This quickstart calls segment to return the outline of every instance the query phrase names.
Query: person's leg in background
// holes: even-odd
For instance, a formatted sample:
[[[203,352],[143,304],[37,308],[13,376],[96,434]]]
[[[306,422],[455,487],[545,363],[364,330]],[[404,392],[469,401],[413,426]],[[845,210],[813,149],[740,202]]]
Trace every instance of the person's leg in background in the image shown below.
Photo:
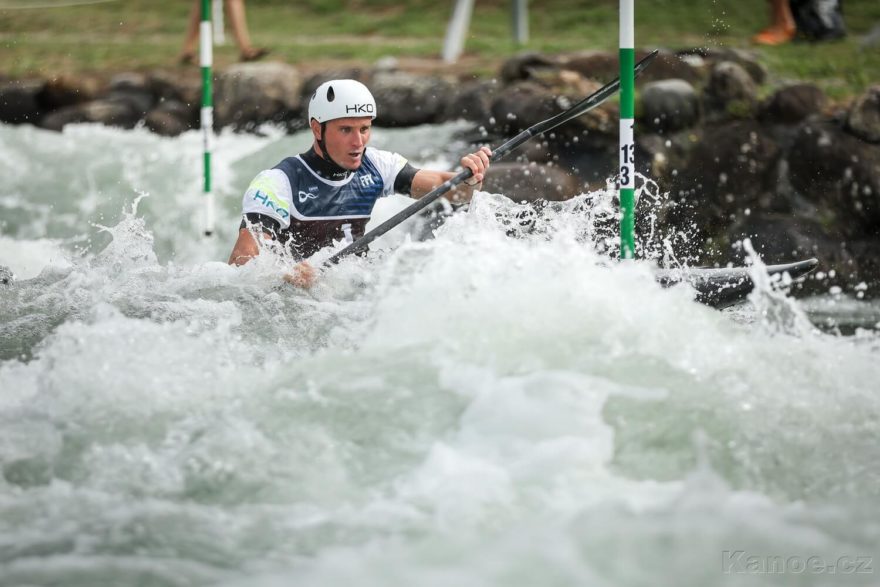
[[[178,59],[181,64],[191,64],[195,63],[195,47],[199,34],[199,29],[201,17],[201,4],[200,0],[194,0],[191,10],[184,44],[180,55]]]
[[[269,52],[266,48],[256,48],[252,46],[246,22],[246,18],[244,0],[226,0],[225,3],[228,17],[230,21],[233,34],[239,47],[242,61],[251,61],[259,59]]]
[[[796,31],[796,25],[790,7],[788,0],[770,0],[771,4],[771,25],[756,35],[752,38],[753,42],[760,44],[771,45],[776,45],[788,42],[794,38]]]

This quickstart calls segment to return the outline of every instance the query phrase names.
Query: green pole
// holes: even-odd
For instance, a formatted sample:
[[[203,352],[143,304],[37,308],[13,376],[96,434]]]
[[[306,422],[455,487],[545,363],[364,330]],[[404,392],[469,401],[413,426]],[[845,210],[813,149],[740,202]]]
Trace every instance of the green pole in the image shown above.
[[[634,224],[634,201],[635,175],[634,154],[635,150],[634,135],[634,0],[620,0],[620,32],[619,51],[620,73],[620,125],[619,129],[620,147],[620,190],[619,197],[621,209],[620,232],[621,238],[620,259],[633,259],[635,255]]]
[[[205,196],[204,215],[204,235],[209,236],[213,235],[215,220],[215,205],[211,182],[211,156],[213,137],[213,101],[212,78],[212,48],[213,44],[211,18],[211,0],[201,0],[200,49],[200,61],[202,77],[202,101],[200,115],[200,123],[203,140],[203,191]]]

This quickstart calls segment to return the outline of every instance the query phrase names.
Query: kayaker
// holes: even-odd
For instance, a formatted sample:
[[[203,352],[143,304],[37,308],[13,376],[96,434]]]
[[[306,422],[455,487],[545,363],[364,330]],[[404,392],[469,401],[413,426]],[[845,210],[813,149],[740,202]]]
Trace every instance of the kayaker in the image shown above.
[[[407,195],[417,199],[453,176],[453,172],[416,169],[400,154],[368,147],[372,122],[377,116],[376,102],[368,88],[357,80],[341,79],[322,83],[312,96],[308,108],[309,123],[314,138],[312,148],[299,155],[286,158],[273,168],[259,172],[243,196],[243,217],[238,237],[229,260],[229,264],[242,265],[260,253],[261,239],[275,240],[285,245],[295,258],[302,260],[338,240],[350,242],[363,235],[376,200],[380,197],[395,193]],[[487,146],[461,158],[460,164],[473,172],[473,177],[450,192],[446,197],[454,202],[467,202],[484,179],[491,153]],[[297,286],[310,287],[314,281],[315,269],[305,261],[301,261],[285,279]]]

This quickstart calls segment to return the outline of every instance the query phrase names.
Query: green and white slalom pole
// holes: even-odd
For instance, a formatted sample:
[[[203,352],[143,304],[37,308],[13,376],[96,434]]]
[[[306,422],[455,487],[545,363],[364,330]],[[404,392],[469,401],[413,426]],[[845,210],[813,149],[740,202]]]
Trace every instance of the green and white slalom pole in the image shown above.
[[[212,236],[215,226],[215,203],[211,183],[211,156],[213,137],[212,49],[213,45],[211,17],[211,0],[201,0],[200,47],[200,60],[202,79],[202,104],[200,114],[200,123],[203,140],[203,191],[205,196],[204,213],[204,236]]]
[[[621,209],[620,234],[621,238],[620,255],[621,259],[633,259],[635,255],[634,224],[635,191],[634,138],[634,64],[635,60],[634,49],[634,0],[620,0],[619,46],[620,78],[620,105],[619,138],[620,142],[619,197]]]

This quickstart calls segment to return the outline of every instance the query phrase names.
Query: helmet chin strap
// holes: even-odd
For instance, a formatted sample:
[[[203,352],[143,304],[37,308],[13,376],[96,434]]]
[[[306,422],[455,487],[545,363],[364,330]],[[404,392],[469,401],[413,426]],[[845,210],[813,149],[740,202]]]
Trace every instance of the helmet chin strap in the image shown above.
[[[339,173],[346,175],[352,172],[351,171],[343,167],[333,160],[328,151],[324,140],[327,122],[321,122],[321,138],[317,140],[319,146],[321,151],[321,156],[328,162],[337,168]]]

